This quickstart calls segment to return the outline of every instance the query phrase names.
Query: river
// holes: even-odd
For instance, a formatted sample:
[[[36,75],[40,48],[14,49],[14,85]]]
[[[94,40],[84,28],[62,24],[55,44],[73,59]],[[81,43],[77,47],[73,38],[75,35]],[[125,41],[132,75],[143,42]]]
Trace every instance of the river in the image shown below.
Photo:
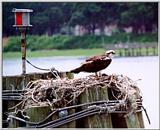
[[[106,69],[102,71],[102,73],[113,74],[120,74],[125,75],[131,78],[132,80],[137,81],[137,83],[142,93],[143,99],[143,104],[146,109],[151,121],[151,124],[149,125],[146,117],[144,111],[143,114],[145,124],[145,128],[147,128],[158,129],[159,127],[159,61],[158,56],[152,56],[150,57],[135,57],[113,58],[113,60],[110,66]],[[48,69],[54,66],[57,70],[62,71],[67,71],[79,66],[86,58],[87,57],[47,57],[43,58],[32,58],[28,59],[31,63],[39,67]],[[3,60],[3,65],[2,72],[3,70],[3,75],[14,75],[21,74],[22,71],[21,66],[21,59],[10,59],[8,60]],[[36,69],[31,66],[32,65],[27,64],[26,69],[27,67],[27,73],[32,72],[44,72]],[[80,73],[75,75],[75,78],[79,78],[88,75],[88,73],[84,73],[82,72]]]

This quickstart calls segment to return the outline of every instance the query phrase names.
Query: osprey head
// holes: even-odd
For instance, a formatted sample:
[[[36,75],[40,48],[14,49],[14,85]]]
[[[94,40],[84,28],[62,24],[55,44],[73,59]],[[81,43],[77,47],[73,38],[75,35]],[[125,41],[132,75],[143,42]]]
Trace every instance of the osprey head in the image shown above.
[[[110,58],[112,57],[112,54],[115,54],[115,51],[113,50],[109,50],[105,52],[105,55]]]

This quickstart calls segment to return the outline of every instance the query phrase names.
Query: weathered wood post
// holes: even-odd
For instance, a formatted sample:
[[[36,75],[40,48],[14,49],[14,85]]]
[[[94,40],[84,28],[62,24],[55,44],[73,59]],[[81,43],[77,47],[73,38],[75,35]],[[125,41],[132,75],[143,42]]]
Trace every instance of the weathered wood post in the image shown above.
[[[26,32],[28,28],[32,26],[31,24],[30,26],[30,13],[34,11],[33,10],[27,9],[17,9],[15,8],[11,11],[15,13],[15,25],[12,26],[18,28],[21,33],[21,44],[22,60],[22,74],[25,74],[26,72]]]
[[[30,120],[28,121],[35,122],[39,122],[45,119],[45,117],[46,117],[52,112],[49,106],[42,106],[44,107],[40,106],[42,107],[36,106],[32,106],[34,107],[31,107],[25,110],[26,114],[26,115],[30,117]],[[53,118],[50,118],[43,123],[45,123]]]
[[[141,109],[141,105],[133,109],[129,106],[127,105],[128,103],[132,105],[133,105],[131,101],[125,100],[125,108],[122,108],[116,105],[115,107],[105,109],[98,105],[95,107],[100,109],[98,109],[99,113],[90,116],[84,117],[75,121],[73,120],[69,121],[71,119],[67,118],[65,119],[69,122],[65,124],[61,123],[59,126],[58,122],[59,123],[56,119],[60,119],[67,115],[62,115],[63,110],[55,113],[47,119],[45,118],[49,115],[54,111],[53,108],[57,108],[58,107],[52,107],[52,106],[51,102],[42,102],[46,105],[35,105],[34,103],[28,103],[34,101],[34,100],[31,101],[27,99],[27,103],[26,104],[30,106],[25,107],[24,111],[26,114],[26,116],[31,117],[29,121],[36,122],[43,121],[43,123],[47,123],[50,121],[56,121],[57,124],[51,124],[55,127],[62,128],[117,128],[144,128],[144,126],[142,114]],[[114,82],[111,78],[111,76],[109,80],[107,77],[107,81],[103,80],[99,83],[98,79],[94,78],[93,77],[93,82],[92,80],[87,78],[88,79],[84,82],[82,81],[86,79],[84,79],[80,80],[83,82],[77,82],[84,85],[82,89],[82,93],[80,93],[80,95],[77,100],[76,105],[81,105],[84,103],[88,103],[105,100],[107,101],[118,100],[116,97],[120,94],[118,90],[111,88],[114,87]],[[88,110],[88,105],[84,105],[86,106],[73,107],[69,109],[65,109],[69,115],[78,112],[87,108]],[[13,128],[21,127],[25,127],[26,124],[15,120],[15,119],[10,118],[12,119],[10,122],[9,127]],[[65,76],[72,77],[73,77],[71,73],[60,73],[60,78],[65,78]],[[38,79],[44,79],[48,77],[48,74],[37,74]],[[29,81],[29,77],[30,77],[30,81],[36,77],[34,74],[30,75],[28,74],[26,79]],[[10,114],[11,115],[19,117],[20,116],[16,115],[18,113],[14,113],[14,110],[10,111],[6,111],[4,112],[9,112]],[[4,109],[8,110],[8,106],[7,105],[3,105],[3,111]],[[51,126],[43,125],[39,127],[41,128],[48,127],[53,127]],[[133,113],[127,113],[131,110],[136,110],[135,109],[139,112],[133,111]],[[138,95],[137,93],[136,98],[139,98],[139,93]],[[58,106],[59,109],[60,108],[64,107],[63,105],[62,106]],[[118,113],[115,112],[116,108],[118,111]],[[105,85],[101,83],[105,81]],[[90,108],[95,106],[94,104],[93,106],[89,106]],[[73,119],[73,115],[71,115],[72,120]],[[57,83],[60,80],[56,80]],[[101,114],[101,110],[104,111]],[[10,77],[12,79],[12,83],[13,81],[12,77]],[[79,90],[77,86],[75,87]],[[136,100],[134,96],[134,98],[132,99]],[[28,124],[27,126],[32,126]],[[66,85],[70,85],[70,83]],[[8,83],[4,83],[5,85]],[[23,117],[20,117],[21,118],[23,119]],[[38,123],[37,126],[39,126]],[[74,81],[76,80],[71,80]],[[51,87],[53,86],[48,86]],[[72,90],[71,93],[73,92]],[[131,96],[126,96],[129,97]],[[21,112],[20,108],[19,109]],[[46,119],[45,121],[43,120]]]
[[[27,9],[17,9],[15,8],[11,11],[14,12],[15,16],[15,25],[12,26],[18,28],[21,34],[21,44],[22,60],[22,66],[23,82],[23,90],[24,88],[24,87],[26,84],[25,76],[26,72],[26,32],[28,28],[29,30],[29,27],[33,26],[31,25],[30,24],[30,13],[34,11],[33,10]]]
[[[80,96],[80,103],[87,103],[97,101],[104,100],[108,100],[108,88],[106,87],[103,88],[99,86],[91,86],[93,87],[86,88],[85,92]],[[111,114],[104,113],[106,114],[100,114],[87,117],[83,120],[83,124],[84,126],[82,127],[89,128],[112,128]],[[82,109],[86,109],[84,108],[82,107]]]
[[[143,120],[142,111],[134,113],[131,114],[119,113],[113,113],[111,114],[113,126],[113,128],[144,128],[144,124]],[[116,96],[117,92],[117,91],[109,89],[108,91],[109,93],[109,99],[111,100],[115,100],[115,98],[112,94],[113,92]]]
[[[154,46],[152,47],[153,51],[153,54],[155,57],[156,53],[156,47]]]
[[[134,56],[135,56],[134,53],[135,48],[133,46],[131,49],[131,55]]]
[[[140,44],[139,49],[139,56],[142,56],[142,48]]]
[[[125,52],[125,56],[129,56],[129,48],[128,50],[129,46],[126,44],[124,47]]]
[[[140,128],[145,128],[144,123],[142,112],[143,111],[139,112],[136,113],[138,118]]]
[[[15,128],[19,127],[19,122],[14,119],[10,119],[8,120],[9,124],[8,122],[8,128]],[[15,116],[17,115],[13,112],[11,112],[8,114]]]
[[[149,56],[149,47],[147,46],[145,47],[146,51],[146,56]]]
[[[31,107],[27,109],[26,110],[27,117],[28,116],[30,117],[30,121],[34,122],[38,122],[41,121],[47,117],[52,111],[50,106],[46,106],[42,107],[37,106],[35,107]],[[59,126],[59,128],[75,128],[76,126],[76,122],[74,121],[71,122],[64,125]],[[68,72],[66,73],[67,72],[63,72],[59,74],[62,79],[68,77],[70,79],[74,78],[73,77],[73,74]],[[47,123],[47,121],[52,121],[56,119],[61,118],[60,116],[59,118],[59,113],[56,113],[52,115],[49,119],[44,122],[45,123]],[[75,109],[70,109],[68,112],[68,114],[72,114],[75,113]]]
[[[2,83],[3,81],[3,83],[2,87],[3,91],[8,91],[6,92],[11,91],[9,92],[16,91],[14,92],[23,90],[23,75],[15,75],[13,76],[3,76]],[[2,110],[3,116],[3,120],[7,120],[7,115],[6,117],[5,113],[9,113],[15,116],[14,110],[16,107],[14,107],[15,105],[21,102],[21,100],[14,100],[16,99],[10,100],[8,98],[8,101],[5,97],[5,100],[3,95],[2,100],[3,105]],[[26,85],[30,82],[35,80],[42,79],[47,79],[49,78],[49,74],[48,72],[46,73],[35,73],[25,74],[26,81]],[[60,72],[60,76],[62,79],[62,77],[65,78],[63,77],[73,78],[73,74],[70,73]],[[11,124],[10,123],[8,127],[19,127],[19,124],[13,119]],[[46,114],[50,113],[49,112],[49,111],[47,112],[46,110]],[[9,109],[11,108],[13,107],[14,108],[13,109]],[[35,111],[37,109],[39,108],[35,108]],[[36,118],[36,117],[34,117],[34,118],[33,121]],[[2,124],[4,125],[2,126],[8,126],[6,125]],[[34,116],[36,115],[34,113],[33,116]],[[20,108],[20,106],[18,107],[16,108]],[[43,116],[44,119],[44,116],[42,115],[39,116]],[[70,111],[73,112],[73,110]],[[42,110],[43,112],[43,107]],[[30,110],[33,111],[34,111],[34,110]],[[30,113],[32,113],[31,111]],[[45,113],[44,114],[45,116]],[[38,115],[37,117],[38,118]],[[15,124],[12,124],[13,123]]]
[[[140,55],[139,50],[140,47],[139,44],[136,44],[135,47],[135,55],[138,56]]]
[[[25,74],[26,72],[26,31],[25,30],[21,30],[21,45],[22,59],[22,74]]]
[[[119,48],[119,56],[122,56],[122,50],[123,49]]]
[[[125,115],[125,119],[127,126],[127,128],[144,128],[144,123],[142,113],[142,111],[138,111],[140,112],[133,113],[126,116]]]

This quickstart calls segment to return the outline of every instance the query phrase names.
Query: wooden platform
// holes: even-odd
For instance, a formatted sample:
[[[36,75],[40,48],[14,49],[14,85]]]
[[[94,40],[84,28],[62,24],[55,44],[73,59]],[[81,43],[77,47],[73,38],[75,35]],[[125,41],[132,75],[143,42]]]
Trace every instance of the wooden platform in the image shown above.
[[[113,113],[113,114],[106,113],[93,115],[67,123],[67,124],[59,126],[59,128],[144,128],[144,124],[141,110],[140,112],[134,113],[131,116],[125,117],[120,113],[118,114]],[[16,90],[23,90],[27,84],[28,82],[39,79],[46,79],[55,78],[50,74],[52,73],[33,73],[31,74],[22,75],[8,76],[4,76],[3,79],[3,91],[11,90],[15,91]],[[87,103],[104,100],[111,100],[115,98],[111,95],[111,91],[109,88],[105,88],[95,87],[97,86],[90,88],[86,89],[84,93],[80,96],[78,100],[78,104]],[[7,117],[6,113],[11,114],[14,112],[14,109],[8,109],[16,105],[16,104],[21,101],[15,100],[3,100],[3,105],[2,110],[4,123],[3,124],[3,128],[9,128],[26,127],[24,123],[13,120],[8,123],[6,123]],[[44,119],[52,112],[49,106],[47,107],[32,107],[25,110],[26,115],[30,117],[30,121],[34,122],[38,122]],[[69,109],[68,114],[72,114],[86,109],[85,107],[81,107],[77,108]],[[69,73],[61,72],[59,77],[63,78],[67,77],[69,78],[73,78],[73,74]],[[54,120],[59,118],[59,114],[58,116],[57,113],[44,122],[46,123],[49,121],[54,121]]]

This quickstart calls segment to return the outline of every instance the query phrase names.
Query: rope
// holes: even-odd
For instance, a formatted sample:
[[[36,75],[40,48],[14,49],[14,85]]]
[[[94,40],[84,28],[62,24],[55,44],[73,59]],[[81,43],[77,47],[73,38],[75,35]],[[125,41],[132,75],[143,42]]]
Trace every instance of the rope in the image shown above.
[[[59,73],[58,70],[57,70],[53,67],[50,69],[46,69],[38,67],[34,65],[28,60],[26,58],[26,62],[35,68],[41,70],[45,71],[49,71],[58,79],[60,79],[60,77],[58,73]]]
[[[26,90],[2,90],[2,93],[22,93],[26,92]]]
[[[29,61],[26,59],[26,62],[30,64],[32,66],[37,69],[46,71],[50,71],[50,69],[46,69],[38,67],[34,65]]]
[[[149,124],[151,124],[149,116],[146,109],[145,110],[144,106],[141,106],[143,109],[145,113]]]

